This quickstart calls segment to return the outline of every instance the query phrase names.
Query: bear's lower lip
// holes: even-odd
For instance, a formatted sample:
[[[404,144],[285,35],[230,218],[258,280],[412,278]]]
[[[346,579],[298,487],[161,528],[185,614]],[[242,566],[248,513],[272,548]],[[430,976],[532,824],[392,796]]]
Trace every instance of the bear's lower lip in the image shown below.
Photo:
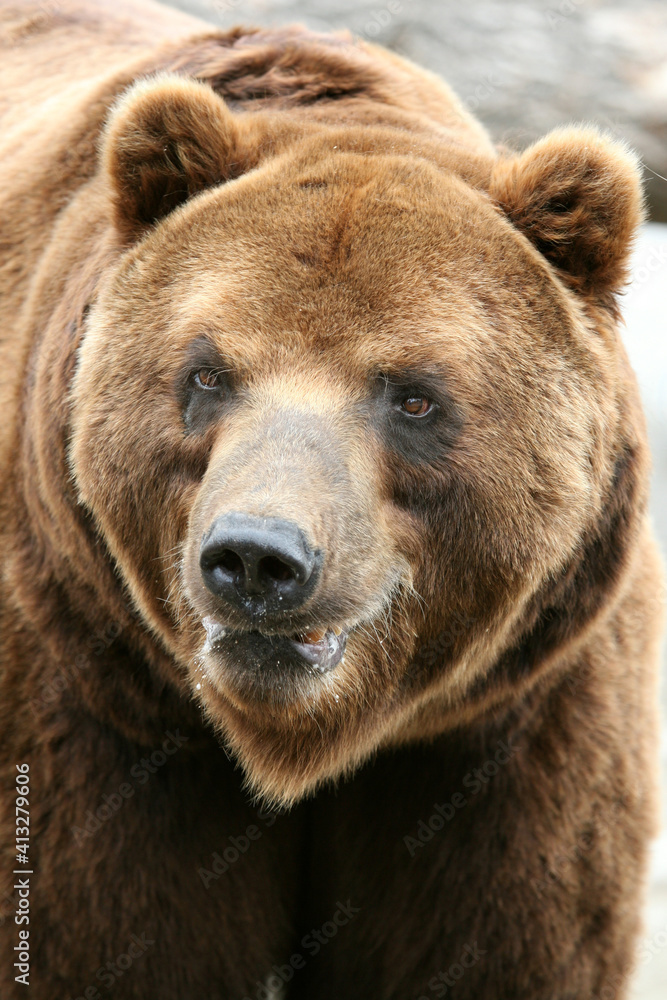
[[[344,656],[349,631],[337,628],[313,629],[303,634],[290,636],[263,633],[257,630],[235,631],[227,628],[211,618],[205,618],[203,622],[207,635],[205,651],[223,653],[231,657],[239,668],[247,667],[254,668],[263,665],[265,670],[302,666],[321,673],[325,673],[335,668]]]
[[[292,645],[301,657],[319,670],[326,671],[333,669],[340,661],[344,655],[347,638],[347,634],[344,630],[339,632],[329,628],[323,637],[317,641],[304,641],[300,639],[289,639]]]

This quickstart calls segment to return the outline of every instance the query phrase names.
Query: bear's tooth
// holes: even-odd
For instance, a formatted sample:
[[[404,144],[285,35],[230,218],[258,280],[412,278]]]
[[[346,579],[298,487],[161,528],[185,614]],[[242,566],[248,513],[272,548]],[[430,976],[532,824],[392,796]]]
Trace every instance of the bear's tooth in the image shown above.
[[[323,639],[326,634],[326,628],[314,628],[305,634],[303,638],[305,642],[310,643],[315,643],[319,642]]]

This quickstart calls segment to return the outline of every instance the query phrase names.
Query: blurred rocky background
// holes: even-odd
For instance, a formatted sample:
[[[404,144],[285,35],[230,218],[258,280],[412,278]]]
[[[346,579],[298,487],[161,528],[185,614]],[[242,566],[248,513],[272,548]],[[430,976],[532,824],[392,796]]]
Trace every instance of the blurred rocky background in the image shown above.
[[[319,30],[346,28],[366,39],[380,43],[443,75],[497,141],[519,149],[555,126],[573,122],[594,122],[631,144],[643,158],[651,222],[642,229],[634,257],[634,279],[624,301],[626,343],[642,388],[654,458],[653,517],[664,548],[667,552],[667,225],[657,224],[667,222],[667,0],[381,0],[373,4],[363,0],[170,0],[172,5],[222,27],[240,24],[281,24],[298,21]],[[664,832],[655,848],[645,927],[633,1000],[667,1000],[667,836]],[[667,744],[662,756],[664,785],[667,791]],[[612,989],[603,1000],[616,1000]]]

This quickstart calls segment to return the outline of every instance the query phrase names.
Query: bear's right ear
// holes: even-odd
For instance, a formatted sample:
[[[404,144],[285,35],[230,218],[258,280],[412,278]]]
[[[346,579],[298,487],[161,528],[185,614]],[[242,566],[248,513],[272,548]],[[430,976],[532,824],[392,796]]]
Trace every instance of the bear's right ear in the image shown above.
[[[114,223],[123,242],[132,243],[149,227],[164,217],[195,193],[229,179],[238,137],[236,121],[222,100],[210,87],[187,78],[166,74],[141,81],[127,90],[112,110],[102,141],[102,164],[110,183]]]
[[[491,175],[490,194],[516,228],[522,232],[559,272],[562,279],[575,291],[592,298],[615,311],[616,295],[628,280],[628,263],[634,237],[644,217],[640,162],[624,145],[593,128],[557,128],[516,156],[500,156]]]

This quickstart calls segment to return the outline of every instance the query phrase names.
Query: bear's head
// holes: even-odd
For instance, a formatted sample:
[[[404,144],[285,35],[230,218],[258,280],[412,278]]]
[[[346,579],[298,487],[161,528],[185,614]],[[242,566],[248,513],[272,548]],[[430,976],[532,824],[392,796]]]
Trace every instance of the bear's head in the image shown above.
[[[625,281],[629,245],[642,214],[638,164],[622,146],[590,129],[557,130],[516,157],[451,147],[445,135],[259,113],[233,113],[210,87],[191,80],[165,75],[140,82],[117,102],[104,133],[101,165],[117,252],[89,310],[73,383],[69,463],[80,501],[89,510],[148,629],[169,652],[177,671],[243,764],[252,788],[274,801],[293,802],[323,780],[346,773],[380,747],[434,735],[523,690],[562,660],[617,590],[644,500],[645,456],[637,398],[616,330],[615,296]]]

